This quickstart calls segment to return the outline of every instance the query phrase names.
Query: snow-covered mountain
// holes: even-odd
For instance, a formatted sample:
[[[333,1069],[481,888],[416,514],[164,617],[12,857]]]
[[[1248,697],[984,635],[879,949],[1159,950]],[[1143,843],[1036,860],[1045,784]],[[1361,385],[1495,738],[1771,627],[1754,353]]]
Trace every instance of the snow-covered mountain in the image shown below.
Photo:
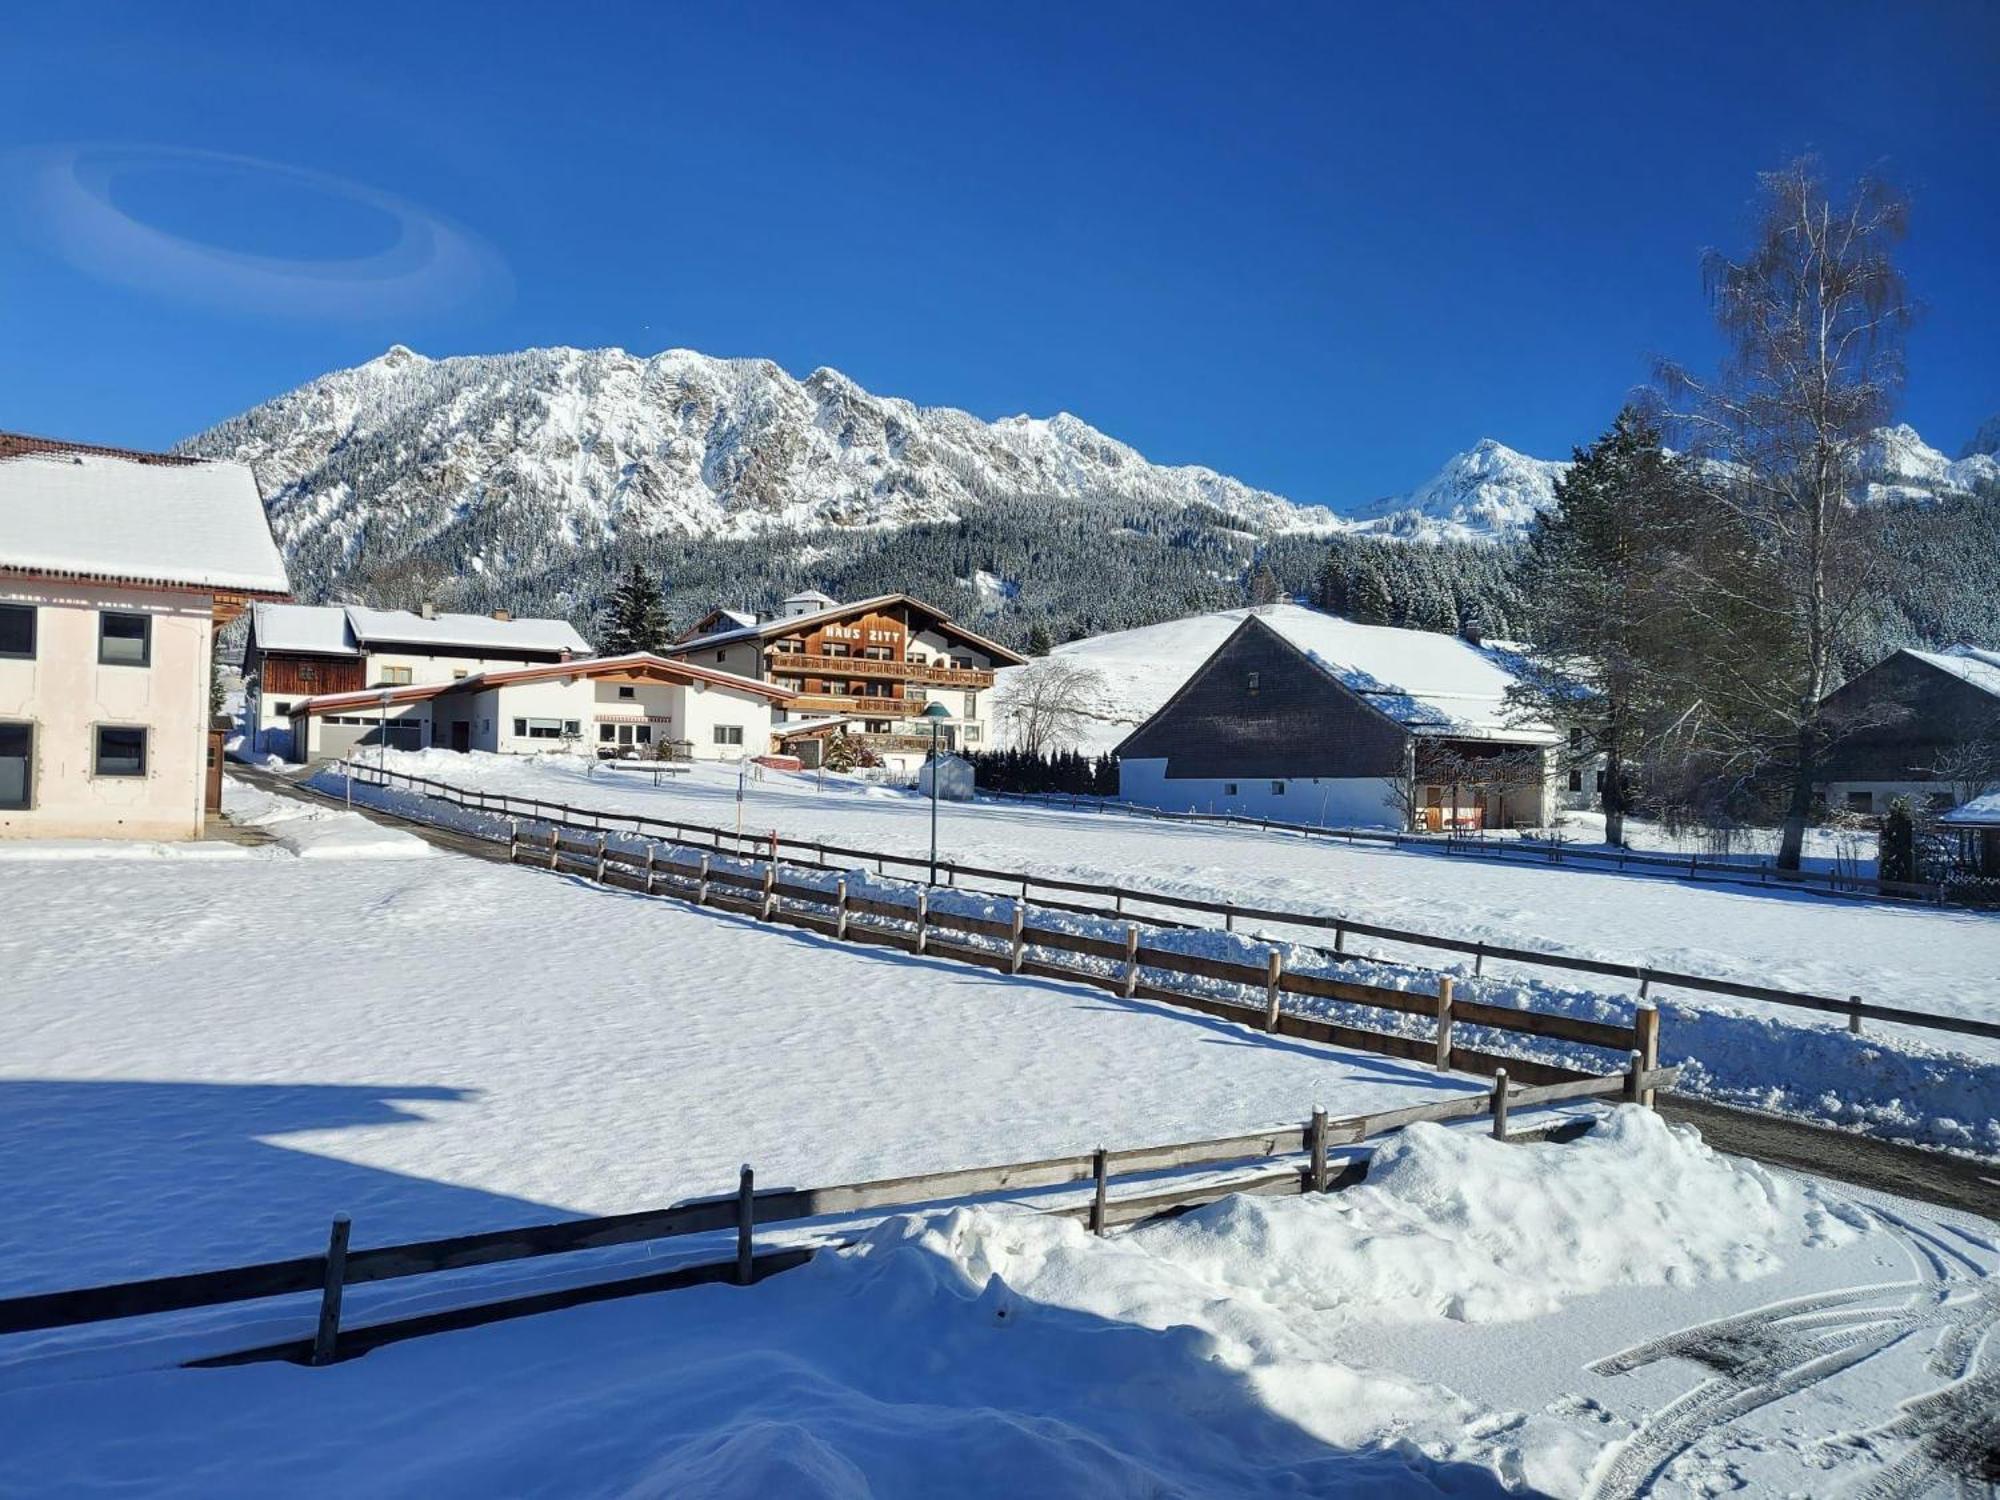
[[[1924,442],[1912,426],[1903,424],[1877,429],[1860,459],[1869,501],[1920,501],[1973,492],[1978,486],[2000,483],[2000,461],[1986,451],[1970,451],[1956,462]]]
[[[1299,505],[1206,468],[1159,466],[1070,414],[985,422],[963,411],[874,396],[831,368],[797,380],[769,360],[724,360],[681,349],[643,359],[619,350],[538,349],[511,354],[431,360],[399,346],[365,365],[327,375],[188,440],[184,450],[247,461],[261,480],[280,545],[310,579],[335,580],[356,554],[454,550],[470,568],[543,566],[552,551],[609,542],[628,532],[722,538],[830,528],[879,528],[955,519],[974,509],[1020,499],[1090,499],[1163,509],[1205,504],[1260,532],[1336,528],[1331,511]]]
[[[1408,494],[1376,501],[1353,513],[1362,531],[1415,540],[1469,540],[1513,536],[1523,532],[1538,512],[1553,503],[1555,484],[1568,469],[1569,463],[1531,458],[1489,438],[1450,459],[1432,478]]]

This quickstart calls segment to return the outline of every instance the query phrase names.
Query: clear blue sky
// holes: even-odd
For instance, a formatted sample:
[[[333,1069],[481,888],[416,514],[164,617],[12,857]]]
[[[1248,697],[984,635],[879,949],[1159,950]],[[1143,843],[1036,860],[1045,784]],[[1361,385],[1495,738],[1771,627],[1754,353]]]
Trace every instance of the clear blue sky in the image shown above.
[[[556,343],[770,357],[798,374],[829,363],[876,391],[994,416],[1070,410],[1162,461],[1203,462],[1302,500],[1345,504],[1409,487],[1482,435],[1549,457],[1596,433],[1657,354],[1710,359],[1698,251],[1741,242],[1756,171],[1816,149],[1836,176],[1884,165],[1915,198],[1907,271],[1928,312],[1913,339],[1905,417],[1951,453],[2000,405],[2000,10],[1992,4],[1567,6],[1427,5],[394,5],[45,5],[9,11],[0,84],[0,427],[157,446],[398,341],[435,356]]]

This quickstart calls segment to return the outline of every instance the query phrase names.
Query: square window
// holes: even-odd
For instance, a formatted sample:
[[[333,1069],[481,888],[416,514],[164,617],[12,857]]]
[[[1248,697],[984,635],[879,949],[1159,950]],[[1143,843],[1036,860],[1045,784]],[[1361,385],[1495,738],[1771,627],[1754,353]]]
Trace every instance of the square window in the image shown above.
[[[290,717],[294,705],[289,701],[279,701],[275,706],[275,714],[280,717]]]
[[[636,742],[640,744],[650,744],[652,740],[652,730],[650,725],[640,725],[635,727],[634,731]]]
[[[96,731],[96,748],[94,774],[104,777],[143,777],[146,773],[147,745],[147,731],[141,727],[99,726]]]
[[[567,737],[580,737],[581,731],[580,721],[563,721],[562,728],[562,734]]]
[[[1850,791],[1847,795],[1846,801],[1848,810],[1858,812],[1866,813],[1873,811],[1873,796],[1871,792],[1865,791]]]
[[[456,681],[463,680],[469,675],[466,669],[455,669],[452,674],[452,680]]]
[[[33,725],[25,723],[0,723],[0,809],[26,809],[32,806],[33,774]]]
[[[729,725],[715,725],[713,731],[715,745],[738,746],[743,745],[743,730],[741,726]]]
[[[523,717],[518,717],[513,720],[513,735],[518,738],[526,737],[528,733],[528,720]]]
[[[1223,789],[1224,795],[1232,797],[1238,795],[1238,783],[1232,782],[1225,782]]]
[[[727,654],[726,650],[717,650],[715,654],[715,661],[722,662],[726,660]]]
[[[147,666],[150,660],[150,617],[142,613],[100,611],[99,663],[108,665]]]
[[[32,659],[36,652],[37,609],[32,605],[0,604],[0,658]]]
[[[412,668],[405,666],[384,666],[381,670],[380,686],[397,686],[410,685],[412,681]]]
[[[1273,780],[1270,784],[1270,788],[1272,795],[1284,795],[1286,784],[1283,780]]]
[[[1569,772],[1568,781],[1568,790],[1573,793],[1583,791],[1583,773],[1581,768],[1574,768]]]
[[[599,742],[612,742],[615,737],[615,726],[608,723],[600,723],[599,728]]]
[[[617,697],[622,700],[634,699],[636,695],[636,687],[629,685],[620,685],[617,690]]]

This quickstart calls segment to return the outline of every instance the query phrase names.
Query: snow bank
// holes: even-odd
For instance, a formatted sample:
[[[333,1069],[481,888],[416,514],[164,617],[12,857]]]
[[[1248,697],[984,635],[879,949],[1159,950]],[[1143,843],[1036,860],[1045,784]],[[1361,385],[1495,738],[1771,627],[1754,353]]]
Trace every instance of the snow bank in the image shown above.
[[[358,858],[381,859],[428,858],[436,852],[431,845],[412,833],[376,824],[356,813],[274,794],[233,778],[225,778],[225,808],[233,823],[263,830],[283,849],[301,858],[332,859]]]

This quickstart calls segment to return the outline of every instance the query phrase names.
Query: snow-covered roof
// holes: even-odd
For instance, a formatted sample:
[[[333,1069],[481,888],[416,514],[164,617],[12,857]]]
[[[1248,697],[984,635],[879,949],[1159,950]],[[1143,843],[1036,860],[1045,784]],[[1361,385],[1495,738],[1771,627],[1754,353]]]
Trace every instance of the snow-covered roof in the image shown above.
[[[838,602],[830,595],[815,589],[800,592],[786,598],[783,602],[787,604],[812,602],[827,605],[832,605]]]
[[[764,639],[813,628],[853,614],[875,610],[899,603],[907,604],[933,617],[939,626],[971,642],[1003,663],[1021,663],[1027,660],[1018,653],[955,622],[938,608],[901,592],[840,604],[804,614],[781,617],[732,629],[715,631],[676,643],[667,649],[674,655],[754,639]]]
[[[1940,822],[1946,825],[1984,827],[2000,827],[2000,791],[1994,791],[1973,799],[1941,815]]]
[[[359,643],[386,642],[491,649],[499,653],[511,649],[547,652],[570,651],[581,656],[592,648],[566,620],[535,618],[496,619],[488,615],[440,613],[431,618],[407,610],[384,610],[352,605],[344,607],[349,627]]]
[[[1505,701],[1506,689],[1516,681],[1500,654],[1472,645],[1456,636],[1397,627],[1369,625],[1294,605],[1277,605],[1253,611],[1251,616],[1292,645],[1327,674],[1385,714],[1418,733],[1553,742],[1556,737],[1546,726],[1524,721]]]
[[[252,625],[255,642],[260,650],[328,655],[356,656],[361,654],[349,628],[345,609],[338,606],[317,606],[260,602],[254,607]]]
[[[254,594],[287,594],[290,587],[251,469],[233,462],[159,462],[53,445],[0,459],[0,568]]]
[[[1930,665],[1951,674],[1993,696],[2000,697],[2000,652],[1959,644],[1938,652],[1906,648],[1909,654]]]
[[[777,703],[797,695],[774,684],[642,651],[609,657],[593,657],[514,668],[492,669],[446,683],[421,684],[397,688],[384,687],[317,696],[293,703],[293,717],[309,717],[356,706],[424,701],[442,696],[468,694],[517,684],[565,678],[586,679],[648,671],[688,685],[711,686],[752,694]]]

